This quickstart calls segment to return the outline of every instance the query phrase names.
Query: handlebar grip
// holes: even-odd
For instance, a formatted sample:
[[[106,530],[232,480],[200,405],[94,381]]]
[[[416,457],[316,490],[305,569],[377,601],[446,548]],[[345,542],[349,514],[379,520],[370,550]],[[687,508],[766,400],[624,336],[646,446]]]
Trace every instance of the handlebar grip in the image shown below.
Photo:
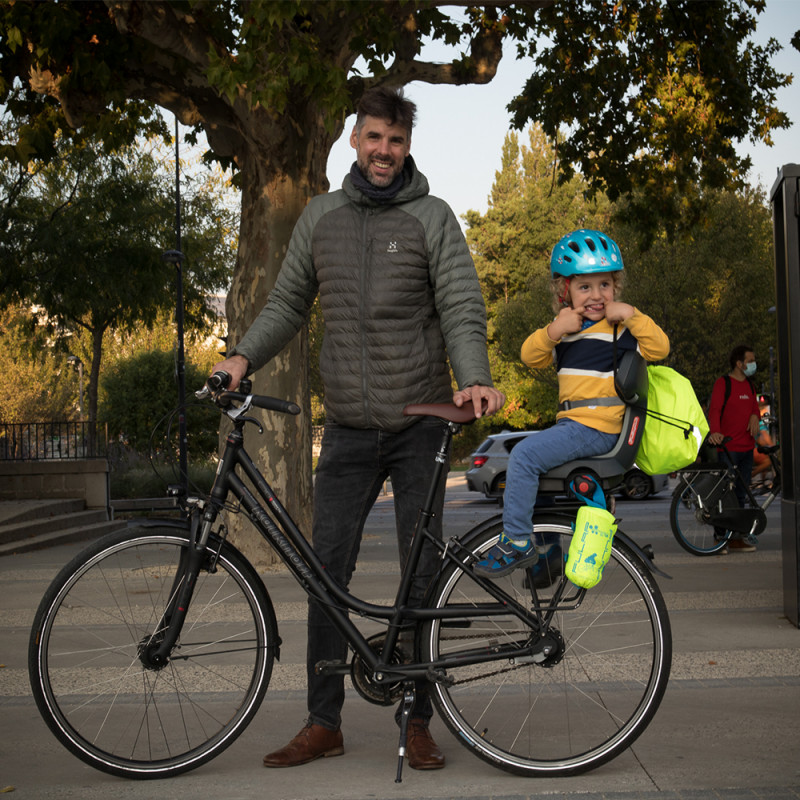
[[[267,410],[296,415],[301,414],[301,408],[293,402],[262,395],[253,395],[248,392],[226,391],[225,388],[230,384],[231,375],[224,371],[217,371],[208,378],[204,389],[196,393],[197,399],[205,399],[211,393],[220,407],[227,407],[231,401],[244,402],[249,396],[251,405]],[[247,388],[250,389],[249,382]]]
[[[208,378],[206,382],[208,386],[214,393],[225,389],[229,385],[231,377],[230,374],[224,371],[217,371]]]
[[[301,410],[299,406],[295,403],[267,396],[253,395],[251,400],[252,405],[263,409],[296,415],[300,414]]]

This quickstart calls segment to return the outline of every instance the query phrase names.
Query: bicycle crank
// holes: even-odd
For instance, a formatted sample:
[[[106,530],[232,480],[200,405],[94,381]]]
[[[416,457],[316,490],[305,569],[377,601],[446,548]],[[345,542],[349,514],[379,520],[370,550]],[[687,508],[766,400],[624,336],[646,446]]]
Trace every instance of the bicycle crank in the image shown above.
[[[350,673],[353,684],[358,693],[365,699],[374,704],[386,706],[394,705],[403,695],[403,680],[399,679],[391,683],[378,683],[374,678],[370,669],[359,655],[355,654],[352,661]],[[388,666],[406,664],[411,662],[413,656],[397,641]],[[373,651],[378,654],[382,653],[385,637],[385,632],[368,638],[368,643]]]

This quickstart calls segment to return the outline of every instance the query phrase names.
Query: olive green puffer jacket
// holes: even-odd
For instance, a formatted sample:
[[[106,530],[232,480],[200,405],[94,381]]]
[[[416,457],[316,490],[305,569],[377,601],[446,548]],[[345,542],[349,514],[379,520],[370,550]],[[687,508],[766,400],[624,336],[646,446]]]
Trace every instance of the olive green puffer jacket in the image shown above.
[[[255,370],[276,355],[301,328],[318,292],[326,327],[320,360],[327,419],[352,427],[400,431],[414,421],[401,415],[404,405],[414,402],[446,402],[453,399],[448,356],[459,388],[477,384],[492,385],[487,355],[485,309],[472,259],[454,214],[445,202],[428,194],[428,181],[409,160],[410,178],[391,202],[378,204],[363,195],[346,176],[341,190],[313,198],[296,225],[279,276],[263,310],[231,353],[245,356]]]

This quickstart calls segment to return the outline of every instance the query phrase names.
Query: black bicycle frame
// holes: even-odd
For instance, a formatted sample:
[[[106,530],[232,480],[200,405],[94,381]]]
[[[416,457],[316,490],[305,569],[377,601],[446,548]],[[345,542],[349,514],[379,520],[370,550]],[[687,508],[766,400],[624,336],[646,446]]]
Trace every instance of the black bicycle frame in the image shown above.
[[[687,468],[685,472],[698,474],[720,472],[720,481],[730,481],[731,479],[743,489],[749,501],[749,507],[740,507],[714,512],[710,508],[711,516],[708,524],[718,527],[729,529],[739,533],[760,535],[766,527],[766,510],[780,491],[781,479],[780,464],[774,452],[768,452],[774,473],[773,488],[763,504],[759,504],[749,485],[745,481],[736,465],[727,457],[716,463],[702,464]],[[682,476],[683,484],[691,487],[692,483]],[[695,491],[705,507],[705,498]],[[680,481],[675,491],[683,491]],[[722,446],[725,456],[729,452]]]
[[[445,544],[430,533],[428,527],[437,486],[442,477],[452,436],[459,426],[453,423],[447,424],[436,460],[433,478],[426,503],[419,516],[408,559],[392,606],[377,605],[363,601],[342,588],[328,573],[315,552],[245,450],[242,430],[245,420],[236,420],[234,430],[228,435],[208,503],[202,513],[202,525],[196,545],[203,549],[206,545],[213,525],[229,494],[236,498],[260,533],[273,547],[309,596],[320,604],[327,616],[358,655],[376,675],[376,682],[388,682],[403,679],[437,679],[433,671],[450,666],[485,663],[506,658],[511,654],[522,657],[532,654],[537,650],[532,636],[518,644],[507,644],[490,653],[466,651],[432,662],[388,666],[387,659],[393,652],[401,629],[411,623],[433,620],[459,619],[466,615],[486,617],[515,614],[535,633],[543,627],[541,619],[495,585],[491,580],[475,576],[463,565],[467,553],[455,539]],[[458,564],[471,578],[496,599],[497,603],[458,605],[442,608],[408,607],[408,600],[413,576],[426,540],[434,544],[444,560]],[[388,629],[381,653],[376,652],[348,616],[348,611],[388,621]],[[266,509],[235,472],[237,465],[266,504]],[[329,670],[345,669],[345,665],[330,665]]]

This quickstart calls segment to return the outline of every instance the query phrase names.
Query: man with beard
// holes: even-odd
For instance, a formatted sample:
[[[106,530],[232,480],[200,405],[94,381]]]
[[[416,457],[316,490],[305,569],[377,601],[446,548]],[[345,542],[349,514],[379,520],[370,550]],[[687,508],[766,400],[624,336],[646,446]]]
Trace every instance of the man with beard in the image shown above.
[[[276,284],[259,316],[226,360],[214,366],[231,374],[231,387],[278,354],[304,324],[318,294],[325,323],[325,336],[320,355],[326,422],[315,480],[312,545],[331,576],[346,588],[355,568],[363,526],[384,481],[391,477],[401,564],[405,564],[417,516],[431,483],[434,458],[445,423],[435,418],[403,417],[402,409],[409,403],[471,403],[477,416],[494,414],[506,398],[493,387],[487,355],[485,308],[472,258],[455,216],[445,201],[430,195],[427,179],[417,169],[409,150],[416,108],[400,91],[378,88],[362,95],[350,141],[358,156],[340,190],[313,198],[298,221]],[[316,603],[309,602],[307,666],[309,716],[303,729],[283,748],[264,757],[265,767],[289,767],[344,753],[340,727],[344,693],[343,675],[318,675],[314,666],[321,661],[345,662],[347,644]],[[406,754],[413,769],[443,768],[444,757],[427,729],[432,712],[426,682],[420,682],[411,714]],[[420,605],[436,564],[431,549],[424,553],[410,602]],[[430,531],[440,537],[445,484],[442,478]],[[450,368],[459,389],[453,394]]]

